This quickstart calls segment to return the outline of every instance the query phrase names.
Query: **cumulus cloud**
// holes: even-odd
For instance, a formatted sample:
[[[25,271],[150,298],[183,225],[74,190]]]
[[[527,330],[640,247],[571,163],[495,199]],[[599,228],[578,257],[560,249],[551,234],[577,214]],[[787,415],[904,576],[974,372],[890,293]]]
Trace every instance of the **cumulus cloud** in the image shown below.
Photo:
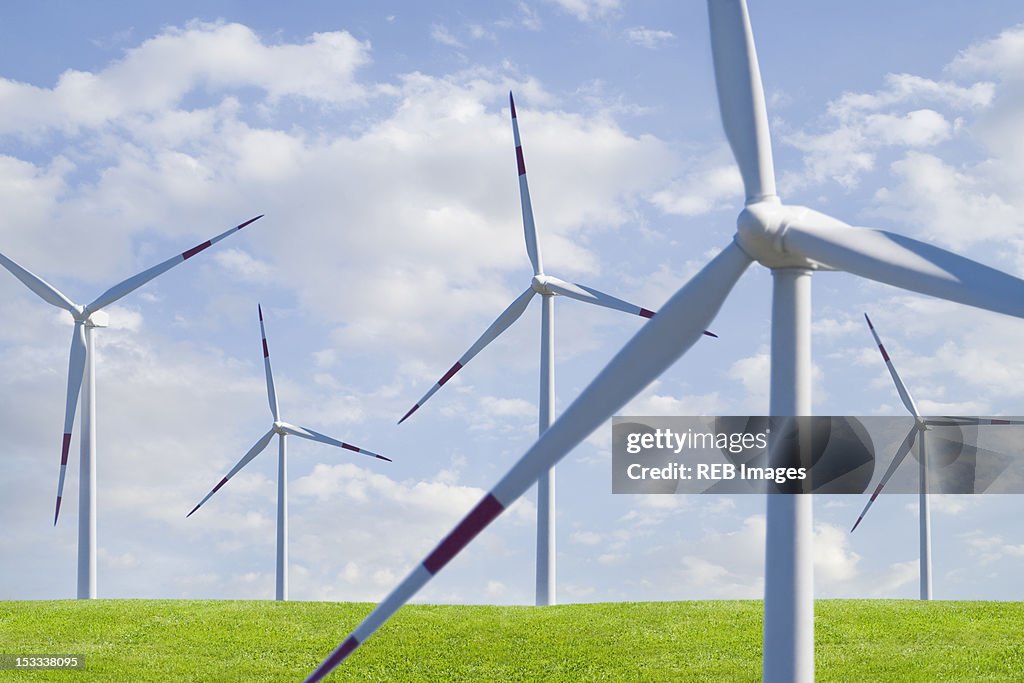
[[[337,104],[356,101],[366,96],[366,90],[354,79],[356,70],[369,61],[369,44],[359,41],[347,32],[315,33],[303,44],[268,45],[248,27],[235,23],[214,23],[192,22],[184,28],[171,28],[125,52],[124,57],[98,72],[66,70],[51,89],[5,79],[0,80],[0,133],[24,133],[54,126],[71,132],[80,127],[95,127],[120,118],[177,107],[188,93],[201,88],[218,90],[254,87],[263,90],[271,103],[290,96]]]
[[[548,0],[559,7],[563,11],[570,14],[582,22],[592,21],[606,17],[620,9],[622,0]]]
[[[625,34],[627,39],[632,43],[648,49],[656,49],[665,43],[675,39],[675,35],[670,31],[646,28],[647,27],[634,27],[626,30]]]

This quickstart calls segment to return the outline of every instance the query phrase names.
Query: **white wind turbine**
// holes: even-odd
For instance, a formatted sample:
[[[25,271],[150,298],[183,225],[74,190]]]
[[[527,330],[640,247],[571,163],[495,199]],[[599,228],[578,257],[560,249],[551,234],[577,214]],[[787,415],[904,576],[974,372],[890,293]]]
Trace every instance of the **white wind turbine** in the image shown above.
[[[413,571],[404,579],[306,679],[317,682],[355,650],[490,523],[526,491],[539,477],[664,371],[699,339],[746,268],[755,261],[773,271],[770,414],[779,417],[811,414],[810,279],[814,270],[840,270],[896,287],[1018,317],[1024,317],[1024,281],[926,243],[880,230],[855,227],[806,207],[783,204],[776,193],[765,101],[746,3],[742,0],[708,0],[712,52],[718,98],[724,129],[742,175],[747,197],[732,241],[666,303],[655,318],[645,325],[496,485]],[[814,673],[813,626],[812,497],[805,495],[767,495],[767,517],[763,676],[765,681],[812,681]]]
[[[392,462],[389,458],[332,438],[308,428],[293,425],[281,420],[273,377],[261,306],[258,306],[268,399],[274,421],[271,427],[227,474],[185,517],[189,517],[233,477],[266,448],[276,433],[279,438],[278,482],[276,586],[276,600],[288,600],[288,565],[287,464],[286,435],[292,435],[366,455],[373,458]]]
[[[851,533],[857,528],[880,493],[913,448],[916,440],[918,448],[919,482],[920,600],[932,600],[932,576],[928,463],[926,455],[926,440],[959,446],[955,443],[933,432],[929,438],[925,433],[933,427],[976,425],[1020,425],[1024,422],[1003,419],[951,416],[936,418],[922,417],[911,394],[901,379],[870,319],[865,312],[865,318],[903,404],[914,419],[914,423],[896,453],[893,459],[852,528]],[[998,456],[998,454],[975,447],[980,452]]]
[[[75,414],[80,394],[84,394],[81,418],[78,559],[77,582],[77,598],[96,598],[96,501],[95,360],[92,333],[94,327],[108,327],[108,315],[101,310],[163,273],[262,217],[260,215],[232,228],[217,236],[113,286],[88,305],[77,305],[51,285],[1,253],[0,264],[45,301],[72,314],[75,324],[71,345],[67,389],[66,406],[54,524],[58,521]]]
[[[509,327],[523,314],[532,298],[539,293],[542,298],[539,410],[538,425],[540,434],[544,433],[551,423],[554,411],[554,297],[559,295],[647,318],[655,316],[653,311],[637,306],[589,287],[570,283],[544,273],[537,230],[535,225],[514,101],[511,91],[509,97],[513,134],[517,160],[521,205],[527,252],[534,272],[530,286],[511,303],[470,348],[398,422],[403,423],[475,356]],[[555,471],[553,467],[543,473],[538,482],[536,592],[536,605],[553,605],[556,601]]]

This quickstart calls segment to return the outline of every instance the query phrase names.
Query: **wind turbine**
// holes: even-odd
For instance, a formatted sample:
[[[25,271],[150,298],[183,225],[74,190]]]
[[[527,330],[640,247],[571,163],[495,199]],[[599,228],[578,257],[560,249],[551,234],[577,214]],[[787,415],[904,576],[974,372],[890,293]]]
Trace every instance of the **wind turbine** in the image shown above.
[[[920,600],[932,600],[931,548],[928,463],[926,452],[926,440],[957,446],[962,445],[941,436],[933,431],[931,437],[926,437],[926,432],[936,427],[968,425],[1020,425],[1024,422],[991,418],[951,416],[938,418],[926,418],[921,416],[914,400],[895,368],[869,317],[865,312],[865,319],[891,376],[901,400],[914,419],[914,423],[896,453],[893,459],[852,528],[851,533],[857,528],[884,487],[913,448],[916,440],[918,447],[919,481]],[[998,454],[978,448],[977,450],[994,455]]]
[[[653,311],[632,304],[587,286],[569,283],[544,272],[537,230],[534,219],[514,100],[511,91],[509,97],[512,126],[517,162],[522,214],[527,252],[534,273],[529,287],[512,302],[469,349],[426,393],[398,422],[403,423],[474,357],[521,317],[533,297],[539,293],[542,298],[539,411],[538,424],[539,434],[543,434],[551,424],[554,411],[554,297],[559,295],[647,318],[655,316]],[[538,482],[536,592],[536,605],[553,605],[556,601],[555,471],[553,467],[543,473]]]
[[[373,458],[390,462],[389,458],[332,438],[308,428],[293,425],[281,420],[273,377],[261,306],[257,305],[259,317],[269,406],[274,420],[271,427],[213,489],[188,513],[187,518],[194,513],[235,475],[266,448],[276,433],[279,438],[278,481],[276,593],[276,600],[288,600],[288,567],[287,466],[286,435],[292,435],[366,455]]]
[[[80,394],[84,394],[81,418],[78,559],[77,598],[96,598],[96,466],[95,399],[95,360],[93,342],[93,328],[108,327],[109,316],[102,309],[172,268],[259,219],[260,215],[230,229],[217,236],[113,286],[88,305],[83,306],[75,303],[47,282],[0,253],[0,264],[45,301],[72,314],[75,324],[71,344],[67,388],[66,407],[54,520],[56,526],[59,517],[74,419]]]
[[[927,243],[880,230],[854,227],[812,209],[781,203],[776,191],[765,101],[746,3],[742,0],[708,0],[713,64],[723,127],[742,174],[746,196],[733,240],[670,299],[650,322],[643,326],[556,421],[439,545],[404,579],[306,679],[317,682],[345,659],[547,470],[663,372],[700,338],[747,267],[755,261],[773,271],[770,415],[779,417],[811,414],[811,357],[810,280],[814,270],[840,270],[896,287],[1018,317],[1024,317],[1024,281]],[[805,495],[767,495],[767,517],[763,678],[767,681],[812,681],[814,676],[813,625],[812,497]]]

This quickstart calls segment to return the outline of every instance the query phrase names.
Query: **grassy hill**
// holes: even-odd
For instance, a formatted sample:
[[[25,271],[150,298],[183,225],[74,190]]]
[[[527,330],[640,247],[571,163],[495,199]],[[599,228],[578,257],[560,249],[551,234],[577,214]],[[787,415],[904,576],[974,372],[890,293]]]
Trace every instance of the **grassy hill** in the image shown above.
[[[707,601],[697,602],[572,605],[546,608],[414,605],[405,608],[336,672],[333,681],[759,681],[761,650],[761,603],[757,601]],[[65,681],[301,681],[372,607],[367,604],[186,601],[101,600],[0,602],[0,654],[85,654],[86,671],[0,672],[0,680]],[[883,601],[818,601],[816,608],[816,662],[819,681],[1024,680],[1024,606],[1020,603]]]

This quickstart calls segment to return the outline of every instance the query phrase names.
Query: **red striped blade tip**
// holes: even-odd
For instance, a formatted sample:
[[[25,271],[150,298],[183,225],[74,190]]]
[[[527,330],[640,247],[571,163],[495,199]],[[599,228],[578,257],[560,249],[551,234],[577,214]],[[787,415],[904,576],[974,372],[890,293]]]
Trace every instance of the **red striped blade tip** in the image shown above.
[[[398,422],[397,424],[401,424],[413,414],[420,407],[419,404],[415,404]]]
[[[264,217],[264,214],[261,214],[244,222],[235,227],[237,231]]]
[[[62,441],[61,467],[66,466],[68,458],[69,451],[71,438],[71,433],[64,433]]]
[[[432,575],[436,574],[498,516],[505,510],[505,506],[489,492],[458,525],[422,563],[423,567]]]
[[[305,683],[316,683],[320,681],[335,668],[339,665],[353,652],[359,647],[360,643],[354,635],[350,635],[342,644],[342,645],[329,655],[313,673],[307,678]]]

